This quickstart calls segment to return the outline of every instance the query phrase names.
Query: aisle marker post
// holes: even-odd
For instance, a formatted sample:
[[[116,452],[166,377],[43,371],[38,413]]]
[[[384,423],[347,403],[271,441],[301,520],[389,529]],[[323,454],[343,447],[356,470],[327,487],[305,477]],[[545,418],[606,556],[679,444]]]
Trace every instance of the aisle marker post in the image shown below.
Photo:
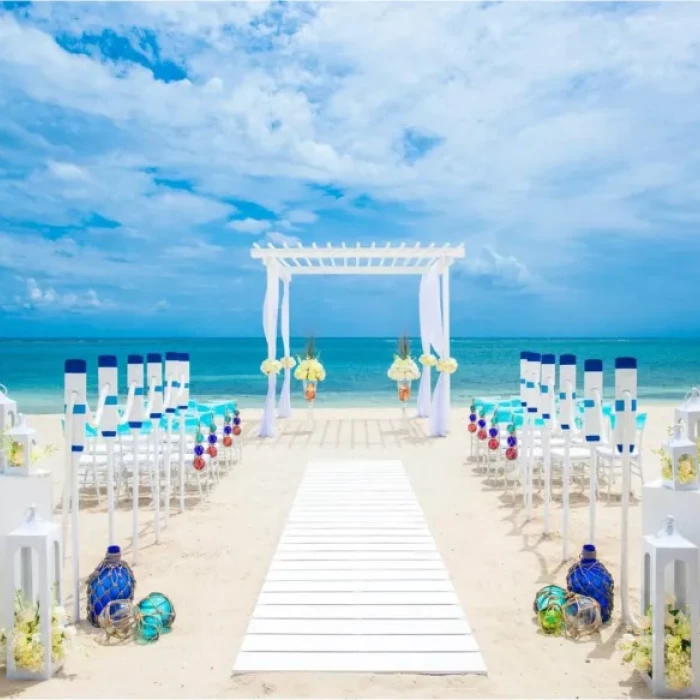
[[[143,359],[142,355],[129,355],[127,369],[127,380],[129,388],[129,394],[127,400],[127,416],[128,424],[133,436],[132,492],[133,496],[132,551],[132,560],[134,565],[138,563],[139,537],[139,500],[140,478],[140,435],[144,420],[144,374]]]
[[[69,500],[71,507],[71,525],[72,545],[71,550],[73,574],[73,592],[74,620],[77,624],[80,619],[80,589],[79,560],[80,556],[79,517],[80,508],[78,483],[80,458],[84,451],[87,407],[87,383],[86,376],[87,366],[84,360],[72,359],[65,362],[64,385],[66,452],[67,471],[65,477],[63,499],[63,519],[64,541],[67,527],[68,505]]]
[[[602,419],[603,371],[603,364],[601,359],[590,359],[584,361],[584,433],[586,442],[590,444],[590,473],[589,496],[589,544],[595,544],[596,509],[598,489],[597,460],[597,446],[600,442]]]
[[[528,427],[528,439],[526,483],[527,500],[526,505],[526,516],[529,521],[532,515],[534,461],[534,444],[535,422],[539,413],[540,384],[541,380],[541,353],[530,352],[528,363],[529,374],[526,384],[527,402],[527,413],[525,417]]]
[[[172,451],[172,440],[173,418],[176,412],[180,386],[178,371],[179,367],[179,353],[173,352],[166,352],[165,369],[165,388],[164,403],[166,419],[167,441],[167,447],[165,459],[165,501],[164,520],[166,527],[169,520],[171,493]]]
[[[561,428],[564,434],[564,467],[562,479],[562,560],[566,561],[568,557],[568,531],[569,509],[569,492],[571,469],[571,433],[574,422],[574,402],[576,398],[576,358],[573,354],[560,355],[560,404]]]
[[[541,413],[544,424],[542,433],[543,461],[543,468],[545,484],[544,509],[544,534],[548,535],[550,531],[551,480],[551,460],[550,443],[552,428],[552,418],[554,411],[554,402],[556,359],[554,354],[543,354],[541,369],[540,404]]]
[[[190,357],[188,353],[179,353],[179,371],[180,379],[179,402],[178,406],[180,414],[180,425],[179,423],[180,436],[179,451],[180,449],[179,469],[180,509],[183,513],[185,509],[185,494],[184,487],[185,465],[186,424],[186,418],[189,402],[190,362]]]
[[[629,509],[629,500],[631,484],[631,455],[635,447],[636,437],[637,389],[637,362],[635,358],[624,357],[615,359],[615,424],[614,437],[615,449],[621,458],[622,469],[621,520],[621,559],[620,572],[621,612],[623,625],[635,625],[629,607],[628,525]]]
[[[159,544],[160,534],[160,505],[161,501],[160,474],[161,443],[160,432],[160,422],[163,412],[163,373],[162,356],[157,353],[148,353],[146,370],[148,389],[147,415],[152,422],[151,442],[153,447],[152,480],[154,510],[155,542]]]
[[[107,485],[108,507],[108,546],[116,544],[114,519],[115,499],[114,485],[115,479],[115,442],[117,437],[118,415],[118,381],[117,358],[113,355],[100,355],[98,359],[98,376],[99,400],[95,424],[99,427],[106,446],[107,456]]]

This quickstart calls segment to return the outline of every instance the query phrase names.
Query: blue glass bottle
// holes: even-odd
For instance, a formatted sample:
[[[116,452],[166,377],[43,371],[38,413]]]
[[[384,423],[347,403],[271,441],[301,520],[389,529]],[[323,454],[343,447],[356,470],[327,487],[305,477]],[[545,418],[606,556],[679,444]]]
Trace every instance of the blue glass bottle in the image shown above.
[[[94,626],[98,626],[98,618],[103,609],[112,601],[119,600],[128,600],[133,601],[135,586],[135,578],[129,565],[122,560],[120,547],[112,544],[108,549],[105,557],[90,576],[87,582],[87,613],[90,623]]]
[[[579,561],[571,566],[567,575],[567,587],[572,592],[593,598],[600,604],[602,621],[605,624],[610,618],[613,610],[614,600],[614,581],[612,576],[603,564],[598,561],[595,546],[587,543],[583,547]]]

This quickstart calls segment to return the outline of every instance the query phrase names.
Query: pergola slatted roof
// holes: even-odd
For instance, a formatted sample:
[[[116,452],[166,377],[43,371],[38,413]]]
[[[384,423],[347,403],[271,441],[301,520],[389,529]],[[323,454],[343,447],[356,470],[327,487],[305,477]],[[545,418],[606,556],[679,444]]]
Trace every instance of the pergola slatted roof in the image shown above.
[[[385,246],[377,246],[375,242],[365,247],[358,242],[353,248],[344,242],[335,247],[329,243],[323,248],[314,243],[309,246],[298,245],[293,247],[285,244],[280,247],[269,243],[265,248],[255,243],[251,251],[252,258],[260,259],[266,264],[273,259],[290,275],[333,275],[364,274],[423,275],[438,263],[443,269],[457,260],[465,257],[464,244],[438,246],[434,243],[424,247],[419,243],[412,245],[401,243],[397,246],[387,242]]]

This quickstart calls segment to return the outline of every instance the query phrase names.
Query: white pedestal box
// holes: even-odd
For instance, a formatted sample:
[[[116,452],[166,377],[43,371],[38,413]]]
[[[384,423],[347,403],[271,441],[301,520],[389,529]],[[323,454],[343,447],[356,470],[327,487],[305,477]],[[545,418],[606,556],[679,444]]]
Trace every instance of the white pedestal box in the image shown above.
[[[663,487],[663,481],[658,481],[645,483],[642,492],[642,536],[656,535],[667,515],[672,515],[677,523],[678,528],[685,538],[700,548],[700,491],[679,491]],[[666,585],[669,590],[673,590],[673,567],[669,567],[666,577]],[[647,611],[641,609],[642,615]],[[700,591],[695,594],[700,595]]]

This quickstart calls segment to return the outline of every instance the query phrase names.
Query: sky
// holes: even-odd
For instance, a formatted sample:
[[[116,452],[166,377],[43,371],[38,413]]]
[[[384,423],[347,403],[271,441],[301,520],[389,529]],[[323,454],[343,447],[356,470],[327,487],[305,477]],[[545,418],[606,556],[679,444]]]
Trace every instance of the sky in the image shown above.
[[[249,255],[253,243],[465,243],[467,255],[451,271],[452,334],[463,336],[700,336],[700,3],[266,3],[6,3],[0,6],[0,336],[218,336],[262,334],[263,266]],[[389,335],[418,330],[417,277],[311,277],[292,280],[292,335]]]

